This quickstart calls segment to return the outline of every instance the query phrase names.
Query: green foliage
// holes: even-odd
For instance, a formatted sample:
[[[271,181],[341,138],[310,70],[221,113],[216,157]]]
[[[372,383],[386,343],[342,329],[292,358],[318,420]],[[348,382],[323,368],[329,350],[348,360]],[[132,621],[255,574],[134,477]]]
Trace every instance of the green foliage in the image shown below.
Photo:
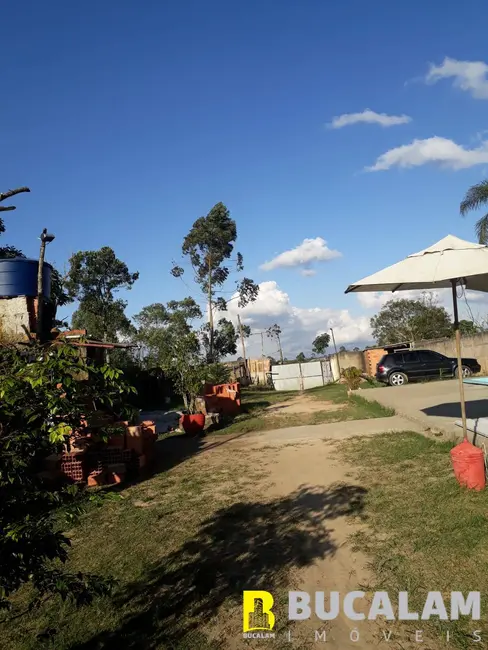
[[[230,332],[227,321],[220,326],[224,331],[219,334],[213,323],[214,310],[227,311],[227,301],[221,296],[216,297],[230,276],[231,270],[241,272],[243,268],[243,257],[239,252],[233,261],[235,265],[232,270],[226,263],[231,259],[237,237],[237,229],[235,221],[231,219],[229,211],[223,203],[217,203],[208,214],[196,220],[183,242],[182,249],[183,256],[189,258],[194,272],[194,280],[206,299],[209,313],[208,327],[204,332],[207,361],[211,363],[223,356],[218,346],[224,349],[235,347],[235,340],[232,347]],[[247,277],[236,282],[235,292],[239,307],[243,307],[257,298],[258,286]],[[171,272],[174,277],[183,277],[184,268],[176,264]]]
[[[23,350],[5,347],[0,350],[0,512],[0,606],[8,609],[10,596],[25,583],[31,583],[36,593],[34,604],[45,595],[58,594],[63,598],[73,598],[79,603],[89,602],[94,593],[105,591],[109,585],[95,576],[66,573],[62,566],[67,558],[70,541],[60,530],[60,516],[69,526],[82,511],[87,498],[82,490],[74,485],[63,487],[47,487],[40,473],[46,457],[61,450],[71,431],[79,427],[81,420],[91,421],[91,406],[108,413],[119,419],[127,419],[132,416],[125,402],[133,389],[124,381],[121,371],[108,366],[95,367],[80,358],[80,349],[64,344]],[[101,436],[109,434],[102,429]]]
[[[344,379],[347,386],[348,390],[357,390],[360,386],[362,375],[362,371],[355,367],[350,367],[342,370],[341,375]]]
[[[330,335],[327,333],[322,333],[315,338],[312,345],[312,351],[317,354],[324,355],[330,343]]]
[[[460,320],[459,323],[459,329],[462,336],[473,336],[482,332],[483,328],[476,324],[472,321],[466,320]]]
[[[275,338],[279,341],[282,332],[281,327],[277,324],[276,323],[266,329],[266,333],[269,338]]]
[[[114,294],[121,289],[130,289],[140,274],[129,272],[127,265],[116,257],[114,251],[109,247],[103,247],[96,251],[81,251],[73,255],[70,259],[70,267],[65,283],[65,287],[70,299],[79,301],[79,307],[73,316],[72,323],[73,327],[86,328],[90,335],[105,341],[111,340],[116,342],[119,333],[127,334],[132,332],[131,323],[124,313],[127,303],[120,299],[115,299]]]
[[[205,380],[205,367],[200,352],[200,341],[197,332],[193,329],[191,321],[201,318],[201,310],[192,298],[187,298],[181,301],[170,301],[165,305],[157,303],[144,307],[140,313],[133,318],[138,326],[136,338],[143,346],[146,353],[146,364],[150,367],[158,366],[162,369],[167,377],[171,378],[174,383],[175,389],[183,398],[187,410],[194,413],[196,408],[195,401],[202,389],[202,385]]]
[[[231,371],[229,367],[222,363],[214,363],[206,366],[204,370],[204,378],[207,383],[216,384],[223,384],[231,382]]]
[[[422,299],[417,300],[405,299],[397,299],[389,301],[376,316],[371,319],[371,325],[374,337],[379,345],[383,345],[403,342],[425,340],[452,336],[452,325],[448,313],[443,307],[437,306],[429,295],[425,295]]]
[[[488,204],[488,180],[484,180],[477,184],[470,187],[460,205],[460,214],[465,217],[468,212],[479,209],[479,208]],[[486,245],[488,245],[488,214],[486,214],[477,221],[475,228],[479,243]]]
[[[301,363],[305,362],[307,358],[303,352],[300,352],[296,357],[296,361]]]

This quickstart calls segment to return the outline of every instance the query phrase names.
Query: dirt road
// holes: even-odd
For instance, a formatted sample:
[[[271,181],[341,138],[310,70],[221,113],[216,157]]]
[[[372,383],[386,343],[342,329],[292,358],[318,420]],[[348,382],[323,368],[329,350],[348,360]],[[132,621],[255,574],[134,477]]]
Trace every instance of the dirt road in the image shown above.
[[[241,439],[234,443],[241,453],[247,446],[246,463],[262,467],[262,478],[253,488],[252,498],[262,503],[268,523],[264,536],[260,524],[243,526],[242,534],[253,537],[257,548],[256,563],[262,565],[262,573],[256,572],[255,584],[249,584],[247,588],[269,590],[275,597],[276,641],[260,640],[246,641],[242,639],[242,609],[237,606],[233,612],[225,612],[225,622],[218,616],[206,630],[210,638],[222,638],[223,629],[227,635],[226,647],[235,648],[273,648],[323,648],[341,650],[376,647],[382,643],[382,634],[376,622],[351,621],[341,612],[335,621],[325,622],[316,617],[313,612],[310,620],[296,622],[290,625],[288,621],[287,602],[288,590],[306,591],[310,593],[338,591],[341,595],[364,588],[368,583],[367,559],[362,553],[354,551],[348,538],[363,525],[361,519],[366,491],[354,478],[354,471],[341,460],[337,448],[338,442],[321,440],[257,447],[249,440]],[[232,453],[232,443],[210,451],[205,462],[225,462],[225,456]],[[356,610],[367,613],[370,605],[356,601]],[[396,647],[394,641],[388,646]]]

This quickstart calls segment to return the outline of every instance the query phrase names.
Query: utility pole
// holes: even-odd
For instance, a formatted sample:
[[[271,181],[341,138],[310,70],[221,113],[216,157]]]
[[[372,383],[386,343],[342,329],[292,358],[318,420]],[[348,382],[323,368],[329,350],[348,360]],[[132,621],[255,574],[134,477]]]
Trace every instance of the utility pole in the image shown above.
[[[263,385],[267,384],[266,383],[266,376],[264,358],[265,360],[264,353],[264,332],[261,332],[261,348],[262,356],[261,360],[262,366],[263,381]]]
[[[38,342],[42,342],[43,330],[43,305],[44,301],[43,282],[43,273],[45,254],[46,245],[54,240],[54,235],[48,233],[46,228],[44,228],[40,237],[41,242],[38,267],[37,282],[37,320],[36,333]]]
[[[239,329],[242,348],[242,353],[245,365],[246,371],[246,375],[249,377],[248,367],[247,364],[245,347],[244,338],[241,321],[239,313],[237,316],[238,320]]]
[[[331,333],[336,357],[339,374],[339,379],[341,375],[341,371],[339,358],[336,344],[335,339],[334,332],[332,328],[330,328]]]

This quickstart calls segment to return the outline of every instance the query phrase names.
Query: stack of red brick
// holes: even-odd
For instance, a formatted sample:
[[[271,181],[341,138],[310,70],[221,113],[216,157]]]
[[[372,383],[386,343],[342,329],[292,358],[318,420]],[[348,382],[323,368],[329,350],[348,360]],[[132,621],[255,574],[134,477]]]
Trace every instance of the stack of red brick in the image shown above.
[[[231,416],[240,413],[241,403],[240,383],[236,382],[231,384],[222,384],[218,385],[206,384],[204,388],[205,413],[218,413]]]
[[[96,431],[87,431],[86,422],[82,422],[82,428],[71,435],[69,448],[62,455],[49,457],[47,470],[59,473],[64,477],[76,482],[83,482],[91,486],[118,483],[135,476],[146,466],[150,464],[154,457],[157,436],[155,423],[151,421],[144,421],[138,426],[129,426],[128,422],[116,423],[122,429],[120,434],[111,436],[106,443],[102,442]]]

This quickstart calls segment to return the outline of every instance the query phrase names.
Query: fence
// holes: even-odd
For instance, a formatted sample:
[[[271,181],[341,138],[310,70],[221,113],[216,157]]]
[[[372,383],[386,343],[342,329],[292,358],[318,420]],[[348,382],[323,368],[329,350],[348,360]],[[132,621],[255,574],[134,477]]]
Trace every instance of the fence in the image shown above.
[[[248,360],[248,368],[250,379],[253,384],[259,384],[266,385],[268,376],[271,370],[271,363],[269,359],[267,358],[252,359],[252,358]]]
[[[272,366],[271,375],[275,389],[278,391],[291,390],[302,390],[324,385],[333,381],[331,365],[329,361],[326,360],[322,361],[316,361]]]

